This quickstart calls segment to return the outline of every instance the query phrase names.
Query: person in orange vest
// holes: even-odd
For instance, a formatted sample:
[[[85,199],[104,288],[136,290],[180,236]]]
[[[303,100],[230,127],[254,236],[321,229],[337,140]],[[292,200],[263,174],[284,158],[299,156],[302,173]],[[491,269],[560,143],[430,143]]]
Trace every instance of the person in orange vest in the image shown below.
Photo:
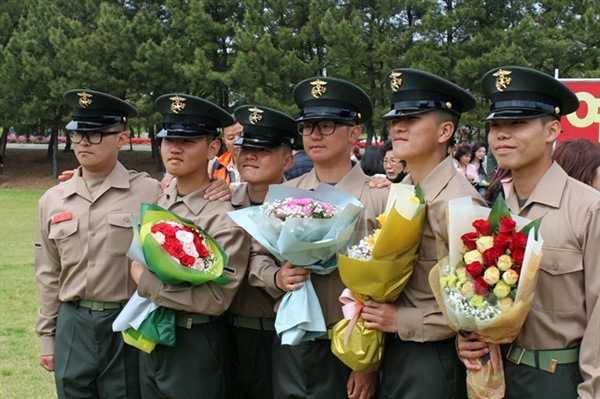
[[[237,120],[235,123],[223,129],[223,142],[227,150],[227,151],[217,158],[213,163],[209,172],[211,179],[217,178],[225,180],[227,184],[241,182],[241,178],[235,163],[235,149],[233,143],[240,138],[243,127]]]

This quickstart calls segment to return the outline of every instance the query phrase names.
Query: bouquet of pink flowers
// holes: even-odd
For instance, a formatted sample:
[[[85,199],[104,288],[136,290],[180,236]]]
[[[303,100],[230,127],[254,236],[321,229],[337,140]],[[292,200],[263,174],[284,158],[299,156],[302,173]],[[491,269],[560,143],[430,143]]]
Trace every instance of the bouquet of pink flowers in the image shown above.
[[[318,274],[329,274],[338,266],[336,256],[339,249],[345,246],[352,236],[363,206],[356,198],[336,188],[326,184],[319,184],[315,191],[280,185],[271,185],[264,205],[237,210],[229,213],[230,217],[278,259],[307,268]],[[282,344],[294,345],[324,335],[326,331],[325,321],[314,289],[309,279],[300,289],[288,292],[283,297],[276,316],[275,328],[281,338]]]
[[[154,204],[143,203],[141,207],[141,227],[134,223],[134,238],[126,256],[150,268],[165,284],[179,284],[185,282],[195,285],[211,282],[219,284],[227,284],[229,280],[221,276],[228,257],[216,241],[190,220],[180,217]],[[171,309],[160,307],[149,300],[141,297],[135,292],[113,324],[113,331],[122,331],[125,342],[149,354],[157,344],[175,346],[175,312]]]
[[[502,197],[498,197],[492,209],[473,206],[469,197],[449,201],[449,229],[450,245],[449,258],[443,260],[430,271],[429,280],[438,303],[450,327],[458,333],[477,332],[490,346],[490,359],[483,362],[483,369],[479,371],[467,370],[467,381],[469,397],[500,398],[504,396],[505,384],[499,344],[512,342],[523,325],[533,300],[536,278],[541,258],[542,240],[538,233],[541,220],[530,221],[526,219],[511,215]]]

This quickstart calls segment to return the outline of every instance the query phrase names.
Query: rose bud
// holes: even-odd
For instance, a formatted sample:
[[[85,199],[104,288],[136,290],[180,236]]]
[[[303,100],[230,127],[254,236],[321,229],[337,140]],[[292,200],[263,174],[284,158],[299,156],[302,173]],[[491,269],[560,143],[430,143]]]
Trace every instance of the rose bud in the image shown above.
[[[479,262],[474,262],[467,265],[466,270],[466,271],[472,278],[476,278],[481,276],[483,272],[483,265]]]
[[[472,225],[477,231],[481,236],[489,236],[491,232],[491,228],[490,224],[487,220],[483,219],[479,219],[474,221]]]
[[[500,270],[505,271],[511,268],[513,264],[513,262],[510,256],[506,254],[500,256],[497,260],[497,266]]]
[[[505,271],[502,277],[502,278],[506,284],[511,285],[512,285],[516,284],[519,278],[519,274],[514,270],[512,269],[508,269],[510,270]]]
[[[500,277],[500,272],[498,268],[494,267],[489,267],[489,268],[485,270],[483,277],[484,281],[490,285],[494,285],[495,284],[499,281]]]
[[[497,261],[498,257],[502,254],[495,248],[490,248],[483,253],[483,257],[484,261],[487,266],[496,266]]]
[[[473,250],[468,252],[463,255],[463,259],[466,264],[469,264],[474,262],[478,262],[483,263],[483,259],[482,255],[479,251],[475,250]]]
[[[524,248],[516,248],[511,252],[511,256],[515,264],[520,266],[523,264],[524,254]]]
[[[475,250],[476,248],[476,240],[477,240],[479,236],[477,232],[472,232],[462,235],[461,238],[463,245],[470,251]]]
[[[476,242],[478,251],[482,253],[484,253],[487,249],[492,248],[494,244],[494,240],[493,237],[489,236],[484,236],[479,238]]]
[[[456,269],[455,270],[455,274],[457,275],[458,279],[460,282],[464,282],[467,280],[466,273],[466,268],[464,267],[460,267]]]
[[[505,253],[513,237],[509,234],[499,234],[495,236],[494,241],[494,247],[501,253]]]
[[[477,277],[474,282],[476,293],[484,297],[488,296],[489,295],[490,287],[484,280],[482,277]]]
[[[514,303],[513,299],[509,298],[503,298],[498,301],[498,305],[499,304],[501,310],[504,310],[510,308],[514,305]]]
[[[511,289],[511,287],[503,281],[498,281],[498,282],[495,287],[494,286],[493,293],[499,298],[504,298],[510,293]]]
[[[470,297],[474,295],[475,293],[475,285],[473,282],[469,281],[468,281],[464,283],[461,289],[461,291],[462,295],[466,297]]]
[[[516,226],[516,222],[512,219],[509,217],[504,216],[500,218],[499,234],[506,233],[512,233],[514,230]]]
[[[516,248],[525,248],[527,241],[527,237],[526,235],[520,232],[517,232],[513,233],[511,241],[509,245],[509,249],[512,251]]]

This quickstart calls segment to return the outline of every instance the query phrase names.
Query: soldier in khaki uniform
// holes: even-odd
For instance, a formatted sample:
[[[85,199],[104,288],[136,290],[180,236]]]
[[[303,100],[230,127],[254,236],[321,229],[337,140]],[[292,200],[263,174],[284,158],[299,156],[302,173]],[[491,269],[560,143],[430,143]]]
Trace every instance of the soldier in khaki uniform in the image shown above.
[[[165,117],[163,128],[156,137],[161,138],[161,155],[167,171],[176,178],[158,200],[157,204],[176,214],[191,220],[213,237],[223,248],[228,256],[228,261],[222,276],[231,280],[227,285],[220,285],[210,282],[197,286],[186,284],[171,285],[165,284],[153,273],[136,262],[132,263],[131,274],[138,287],[139,294],[159,305],[177,310],[176,346],[172,347],[159,345],[149,354],[140,354],[140,377],[143,398],[192,398],[199,397],[228,399],[232,368],[230,343],[228,339],[227,319],[224,315],[245,275],[250,251],[250,244],[247,234],[230,219],[226,212],[234,209],[229,202],[204,200],[206,188],[212,184],[207,171],[208,160],[216,154],[220,145],[215,139],[218,134],[218,128],[231,124],[233,118],[221,108],[203,99],[183,94],[165,94],[156,99],[156,107]]]
[[[528,68],[508,66],[493,69],[484,75],[482,83],[485,94],[492,100],[491,112],[487,118],[490,122],[489,143],[499,166],[512,171],[513,180],[507,203],[513,213],[531,219],[543,217],[540,230],[544,243],[534,302],[522,329],[512,345],[503,346],[506,387],[506,398],[599,398],[600,391],[600,192],[568,176],[558,164],[551,160],[552,146],[561,131],[560,117],[575,111],[578,106],[578,99],[565,85],[550,76]],[[474,335],[468,338],[458,337],[459,353],[468,369],[478,369],[470,360],[480,357],[488,351],[486,344],[476,340]]]
[[[234,208],[239,209],[264,203],[270,184],[281,184],[284,180],[283,173],[289,169],[293,163],[292,147],[298,136],[295,121],[287,115],[266,107],[253,105],[238,107],[233,114],[243,126],[241,138],[234,143],[238,149],[237,166],[244,183],[234,189],[232,200]],[[234,358],[234,383],[232,398],[241,399],[266,399],[273,398],[272,387],[272,348],[275,337],[275,315],[274,308],[276,300],[263,289],[252,287],[245,278],[229,310],[231,329],[235,347]],[[253,263],[274,262],[273,256],[255,240],[252,240],[252,248],[250,258],[250,268]],[[275,296],[282,296],[283,292],[277,291]]]
[[[349,155],[353,144],[359,137],[361,130],[358,124],[368,121],[373,113],[373,106],[367,95],[357,86],[339,79],[323,77],[315,77],[301,82],[294,88],[294,99],[301,109],[298,128],[303,140],[305,150],[315,165],[312,171],[285,184],[306,189],[314,189],[321,182],[328,183],[354,196],[364,204],[365,209],[357,225],[356,238],[363,236],[377,227],[376,217],[385,211],[388,190],[369,187],[369,180],[358,164],[352,164]],[[276,398],[368,398],[373,396],[379,377],[377,373],[367,373],[353,372],[334,356],[330,349],[331,341],[326,337],[295,346],[281,345],[279,340],[275,340],[273,357],[274,365],[274,394]],[[277,298],[285,292],[299,288],[301,283],[308,279],[309,270],[286,263],[279,267],[275,264],[264,263],[250,266],[250,283],[265,289]],[[329,328],[343,318],[339,296],[344,288],[337,270],[328,275],[312,274],[311,279],[322,309],[326,324]]]
[[[389,131],[395,158],[406,160],[410,173],[402,182],[413,184],[419,183],[423,191],[427,205],[423,233],[413,274],[401,295],[394,304],[367,301],[363,313],[366,327],[390,333],[387,340],[381,369],[382,375],[381,398],[466,398],[465,371],[455,352],[454,343],[455,333],[447,326],[429,285],[428,276],[431,269],[441,258],[447,255],[448,241],[446,214],[448,201],[455,198],[470,196],[475,204],[486,205],[468,181],[454,169],[452,157],[447,156],[448,145],[457,127],[461,113],[474,108],[476,101],[468,92],[448,81],[423,71],[412,69],[397,69],[387,73],[386,82],[392,94],[392,110],[381,118],[390,121]]]
[[[55,372],[58,398],[95,398],[99,397],[140,398],[138,374],[138,350],[124,344],[121,334],[112,332],[112,323],[136,287],[129,275],[129,261],[125,256],[133,236],[130,214],[139,214],[140,202],[155,202],[159,194],[159,183],[146,174],[126,170],[117,160],[119,150],[126,142],[128,136],[125,127],[127,118],[137,114],[135,108],[119,98],[91,90],[69,90],[64,96],[67,103],[75,108],[72,121],[67,125],[76,157],[81,165],[70,181],[49,189],[40,200],[35,260],[36,275],[41,304],[35,329],[42,337],[42,355],[40,363],[47,370]]]

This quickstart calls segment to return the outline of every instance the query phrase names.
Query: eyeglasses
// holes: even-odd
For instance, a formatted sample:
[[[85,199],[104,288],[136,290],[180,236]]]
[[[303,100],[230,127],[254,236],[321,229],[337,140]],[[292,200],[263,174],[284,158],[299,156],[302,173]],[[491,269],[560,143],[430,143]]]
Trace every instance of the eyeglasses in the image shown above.
[[[385,166],[387,164],[393,166],[397,165],[401,163],[400,161],[394,158],[385,158],[382,160],[382,164]]]
[[[331,121],[321,121],[317,122],[302,122],[298,123],[298,130],[299,134],[303,136],[307,136],[311,135],[315,131],[315,127],[322,136],[328,136],[334,134],[335,130],[338,125],[351,126],[355,126],[352,124],[343,122]]]
[[[83,140],[84,136],[90,144],[96,145],[101,143],[104,135],[113,135],[121,132],[100,132],[96,131],[90,132],[70,131],[69,136],[73,144],[79,144]]]

